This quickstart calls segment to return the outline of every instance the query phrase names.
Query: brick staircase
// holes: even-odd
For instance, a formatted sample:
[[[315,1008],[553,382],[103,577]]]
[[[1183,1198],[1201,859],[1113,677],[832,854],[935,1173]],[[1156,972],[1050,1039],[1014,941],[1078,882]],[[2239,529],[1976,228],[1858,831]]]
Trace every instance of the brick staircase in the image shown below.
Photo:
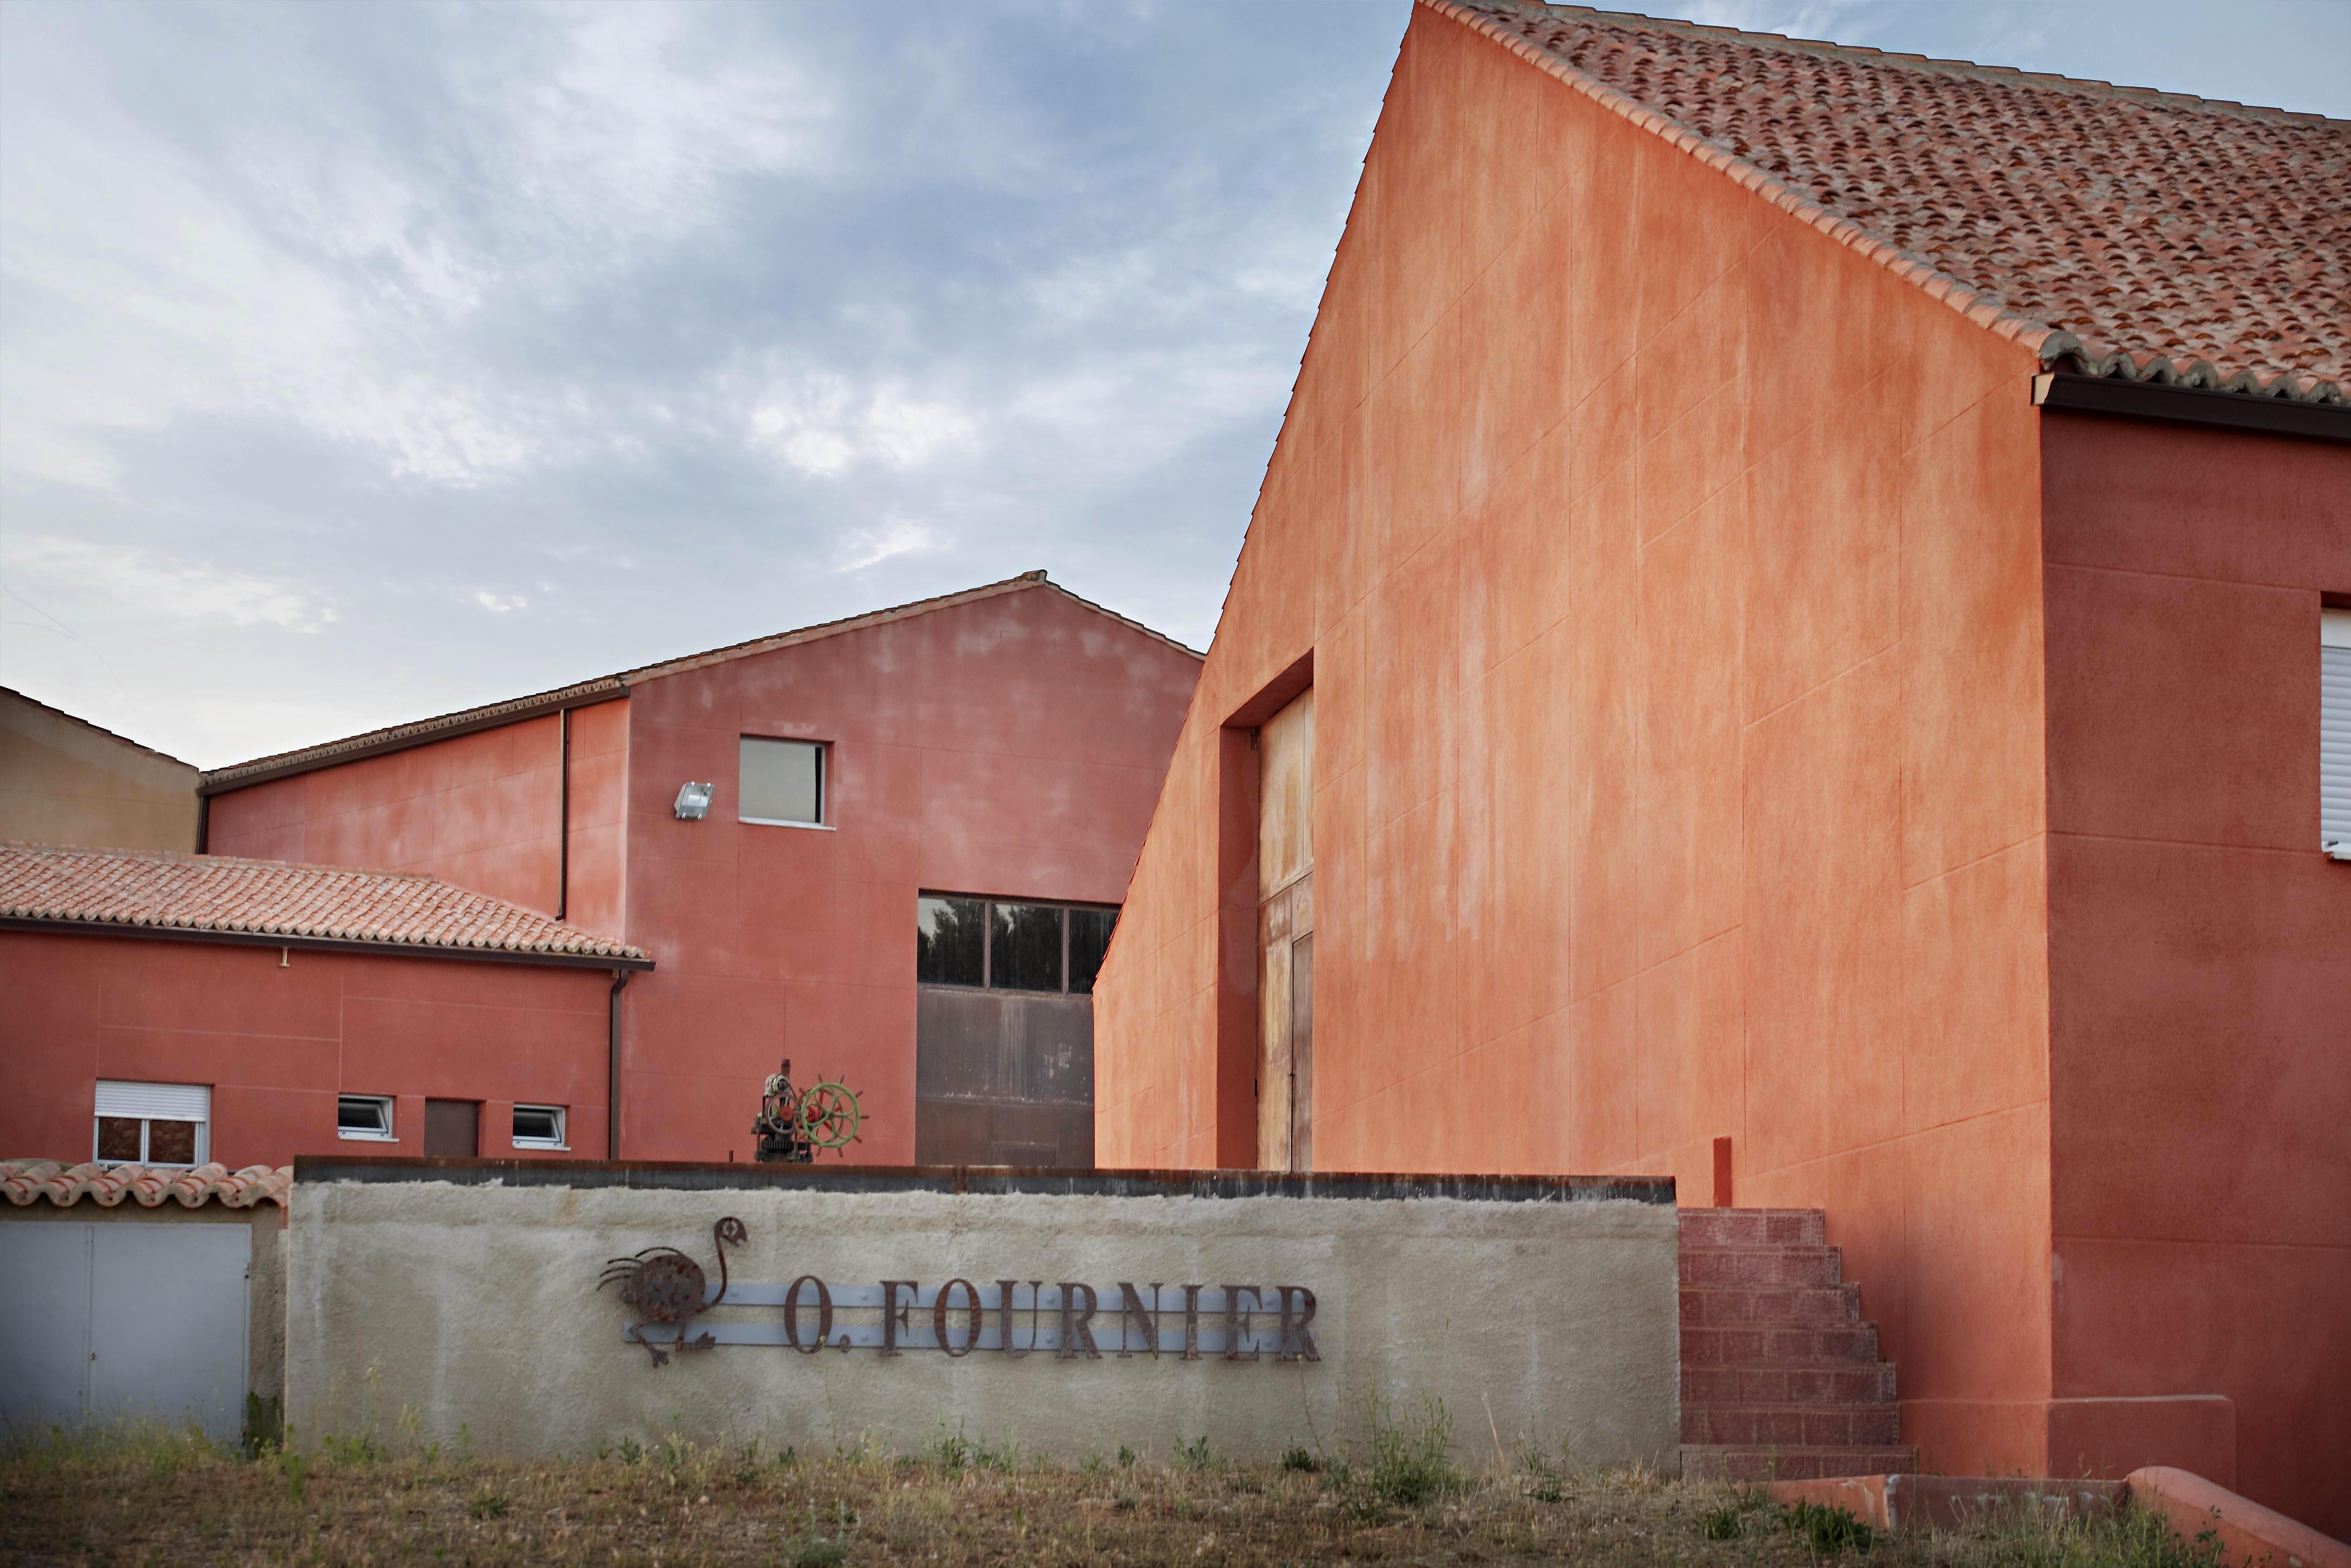
[[[1685,1479],[1742,1481],[1916,1472],[1917,1449],[1900,1446],[1894,1364],[1879,1360],[1876,1325],[1860,1321],[1859,1285],[1843,1281],[1841,1251],[1824,1243],[1824,1214],[1819,1210],[1684,1209],[1680,1215],[1681,1457]]]

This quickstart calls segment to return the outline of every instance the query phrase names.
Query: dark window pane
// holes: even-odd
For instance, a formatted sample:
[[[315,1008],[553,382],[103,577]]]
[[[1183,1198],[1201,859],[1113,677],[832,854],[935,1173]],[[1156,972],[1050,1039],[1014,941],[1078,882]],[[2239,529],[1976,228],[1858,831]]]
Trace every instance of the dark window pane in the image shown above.
[[[555,1108],[516,1106],[513,1112],[512,1138],[517,1144],[533,1143],[558,1144],[561,1142],[560,1115]]]
[[[983,983],[984,906],[979,900],[925,898],[918,899],[917,981],[943,984],[978,986]]]
[[[747,737],[740,739],[738,783],[739,819],[814,825],[822,823],[821,794],[823,749],[821,743]]]
[[[133,1117],[100,1116],[98,1120],[98,1159],[110,1162],[136,1162],[141,1158],[141,1121]]]
[[[992,906],[993,923],[989,985],[998,989],[1053,992],[1061,990],[1062,909],[1052,906],[1000,904]]]
[[[1114,929],[1118,912],[1114,910],[1072,909],[1070,912],[1070,989],[1072,993],[1090,995]]]
[[[148,1123],[148,1164],[191,1165],[195,1164],[197,1124],[186,1121],[152,1120]]]
[[[338,1101],[338,1126],[340,1130],[382,1135],[390,1132],[388,1111],[383,1100],[370,1096],[343,1096]]]

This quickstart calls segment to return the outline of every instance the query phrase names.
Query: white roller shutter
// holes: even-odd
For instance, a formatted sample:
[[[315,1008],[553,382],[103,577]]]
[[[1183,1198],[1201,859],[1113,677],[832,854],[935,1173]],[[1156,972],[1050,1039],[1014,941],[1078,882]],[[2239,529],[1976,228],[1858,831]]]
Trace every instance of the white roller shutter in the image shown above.
[[[209,1121],[209,1086],[100,1080],[97,1083],[95,1113],[99,1116],[194,1122]]]
[[[2321,844],[2339,858],[2351,860],[2351,610],[2322,609],[2321,632],[2320,772]]]

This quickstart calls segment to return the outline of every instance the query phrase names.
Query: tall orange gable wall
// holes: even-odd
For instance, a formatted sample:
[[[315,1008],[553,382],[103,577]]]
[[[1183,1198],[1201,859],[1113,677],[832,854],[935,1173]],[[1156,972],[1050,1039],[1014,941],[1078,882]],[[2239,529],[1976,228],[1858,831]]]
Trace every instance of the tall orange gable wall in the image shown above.
[[[211,797],[205,845],[210,854],[423,873],[550,915],[557,913],[561,820],[561,748],[559,718],[549,715],[245,787]]]
[[[1316,695],[1316,1164],[1330,1168],[1674,1173],[1688,1203],[1710,1200],[1712,1138],[1732,1137],[1738,1203],[1823,1206],[1900,1372],[1906,1434],[1931,1469],[2040,1469],[2050,1384],[2048,1042],[2039,454],[2026,353],[1450,18],[1415,13],[1292,401],[1097,996],[1097,1145],[1103,1165],[1214,1164],[1217,1003],[1255,982],[1249,951],[1217,952],[1220,725],[1311,650]]]

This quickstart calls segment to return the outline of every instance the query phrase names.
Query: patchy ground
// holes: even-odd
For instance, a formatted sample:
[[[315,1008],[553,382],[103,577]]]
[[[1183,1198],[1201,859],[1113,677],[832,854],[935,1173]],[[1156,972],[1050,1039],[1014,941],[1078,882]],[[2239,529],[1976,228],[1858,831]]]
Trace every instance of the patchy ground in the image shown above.
[[[432,1453],[392,1459],[367,1441],[246,1461],[196,1440],[149,1438],[128,1441],[55,1441],[0,1456],[0,1561],[26,1564],[495,1563],[848,1564],[905,1563],[1061,1564],[1506,1563],[1571,1561],[1583,1563],[2015,1568],[2215,1568],[2147,1515],[2064,1526],[2013,1517],[1969,1532],[1869,1539],[1845,1517],[1792,1514],[1754,1491],[1660,1480],[1635,1469],[1563,1475],[1540,1462],[1479,1475],[1454,1469],[1438,1447],[1393,1438],[1354,1462],[1323,1465],[1301,1450],[1284,1466],[1230,1466],[1202,1448],[1142,1456],[1126,1451],[1076,1468],[1033,1465],[952,1436],[921,1457],[800,1457],[674,1442],[580,1460],[507,1464]]]

